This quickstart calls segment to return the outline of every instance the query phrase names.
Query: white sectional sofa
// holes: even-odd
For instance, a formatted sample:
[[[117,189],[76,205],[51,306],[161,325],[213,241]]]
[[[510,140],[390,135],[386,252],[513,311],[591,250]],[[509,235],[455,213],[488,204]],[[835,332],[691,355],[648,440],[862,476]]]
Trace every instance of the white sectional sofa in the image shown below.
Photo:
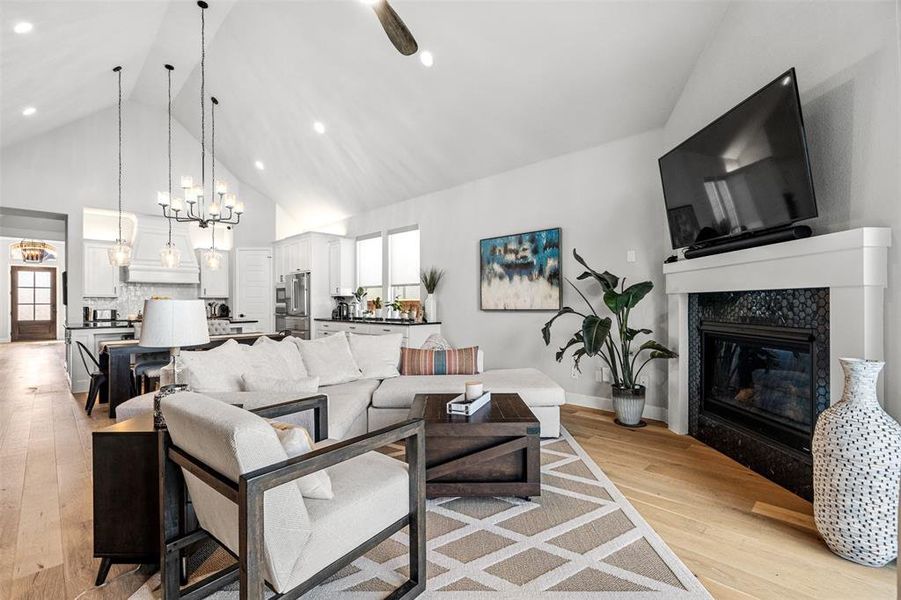
[[[318,387],[318,393],[328,396],[329,414],[329,437],[333,439],[345,439],[384,427],[406,419],[414,396],[419,393],[462,393],[466,381],[478,380],[483,382],[486,389],[495,392],[518,393],[540,422],[542,437],[558,437],[560,433],[559,407],[565,403],[565,393],[561,387],[543,373],[532,368],[486,370],[475,375],[437,375],[399,376],[384,378],[361,378],[351,381]],[[291,391],[241,391],[240,378],[223,376],[217,379],[219,389],[196,390],[213,398],[250,409],[295,399],[312,393],[301,394]],[[131,399],[117,407],[117,421],[122,421],[152,410],[153,393]],[[261,356],[277,363],[276,344],[266,344],[264,348],[254,348],[257,360],[247,362],[248,368],[269,373],[269,369],[261,366]],[[219,358],[211,363],[210,369],[229,369],[229,361]],[[307,426],[310,415],[298,415],[299,423]]]

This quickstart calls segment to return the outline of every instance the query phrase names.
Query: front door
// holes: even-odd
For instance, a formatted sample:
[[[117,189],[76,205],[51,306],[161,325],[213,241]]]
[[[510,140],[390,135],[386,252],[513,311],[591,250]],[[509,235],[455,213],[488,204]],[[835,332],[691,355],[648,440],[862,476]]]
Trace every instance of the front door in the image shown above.
[[[56,312],[56,277],[55,268],[43,267],[12,266],[11,271],[11,341],[56,340]]]

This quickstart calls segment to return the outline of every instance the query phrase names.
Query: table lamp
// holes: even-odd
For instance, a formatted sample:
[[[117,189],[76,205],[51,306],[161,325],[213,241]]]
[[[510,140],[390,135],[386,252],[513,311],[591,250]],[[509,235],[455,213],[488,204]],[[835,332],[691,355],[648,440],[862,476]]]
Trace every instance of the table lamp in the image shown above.
[[[188,388],[184,385],[179,385],[179,375],[178,356],[181,347],[205,344],[209,342],[208,328],[205,307],[201,300],[154,299],[145,300],[143,315],[143,322],[140,339],[140,345],[149,348],[169,348],[171,363],[162,369],[160,380],[161,388],[154,400],[154,419],[157,426],[164,426],[158,405],[163,396]],[[167,369],[172,371],[172,385],[163,385]]]

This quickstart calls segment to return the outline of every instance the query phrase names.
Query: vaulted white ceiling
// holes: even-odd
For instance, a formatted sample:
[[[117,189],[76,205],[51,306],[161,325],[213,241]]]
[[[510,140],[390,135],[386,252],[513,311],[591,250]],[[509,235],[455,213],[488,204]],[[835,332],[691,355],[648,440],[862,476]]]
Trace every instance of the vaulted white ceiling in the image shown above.
[[[402,57],[389,43],[371,9],[357,0],[300,2],[211,0],[207,16],[207,90],[221,101],[217,116],[217,156],[238,176],[283,206],[308,227],[663,125],[697,59],[726,9],[725,2],[674,2],[462,1],[398,0],[392,3],[421,45],[436,56],[432,69],[423,67],[417,57]],[[143,103],[165,105],[165,61],[176,65],[176,117],[199,138],[199,10],[192,1],[46,2],[3,2],[2,23],[2,144],[8,145],[113,104],[115,86],[109,71],[117,62],[128,66],[126,92]],[[34,22],[35,31],[23,37],[9,33],[18,19]],[[24,105],[37,105],[39,114],[27,119],[20,115]],[[313,132],[314,120],[327,125],[325,136]],[[258,159],[266,165],[262,172],[253,167]]]

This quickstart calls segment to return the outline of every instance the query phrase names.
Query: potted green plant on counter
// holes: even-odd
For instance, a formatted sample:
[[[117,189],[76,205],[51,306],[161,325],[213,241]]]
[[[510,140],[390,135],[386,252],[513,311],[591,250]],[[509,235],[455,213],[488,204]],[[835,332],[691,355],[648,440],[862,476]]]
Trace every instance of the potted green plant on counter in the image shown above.
[[[653,334],[650,329],[641,328],[637,329],[630,326],[630,313],[653,288],[653,283],[647,280],[625,287],[625,280],[606,271],[600,273],[591,268],[574,249],[573,254],[575,260],[587,270],[578,275],[577,280],[593,279],[599,283],[603,294],[603,303],[613,316],[601,316],[581,290],[570,279],[566,280],[577,292],[589,309],[583,313],[567,306],[560,309],[543,327],[541,331],[545,344],[550,345],[551,328],[555,320],[564,315],[575,315],[582,318],[582,326],[556,354],[556,360],[560,363],[568,350],[573,349],[574,367],[581,372],[579,365],[581,358],[599,356],[610,370],[613,402],[618,424],[632,427],[644,425],[641,418],[645,402],[646,389],[640,383],[640,374],[647,364],[656,359],[671,359],[677,357],[677,353],[650,338],[634,348],[639,337]]]
[[[426,297],[423,302],[424,316],[424,320],[430,322],[437,322],[437,311],[435,293],[440,282],[445,272],[432,266],[430,269],[421,271],[421,282],[426,291]]]
[[[368,311],[365,300],[367,293],[363,287],[358,287],[354,294],[354,317],[358,318]]]

